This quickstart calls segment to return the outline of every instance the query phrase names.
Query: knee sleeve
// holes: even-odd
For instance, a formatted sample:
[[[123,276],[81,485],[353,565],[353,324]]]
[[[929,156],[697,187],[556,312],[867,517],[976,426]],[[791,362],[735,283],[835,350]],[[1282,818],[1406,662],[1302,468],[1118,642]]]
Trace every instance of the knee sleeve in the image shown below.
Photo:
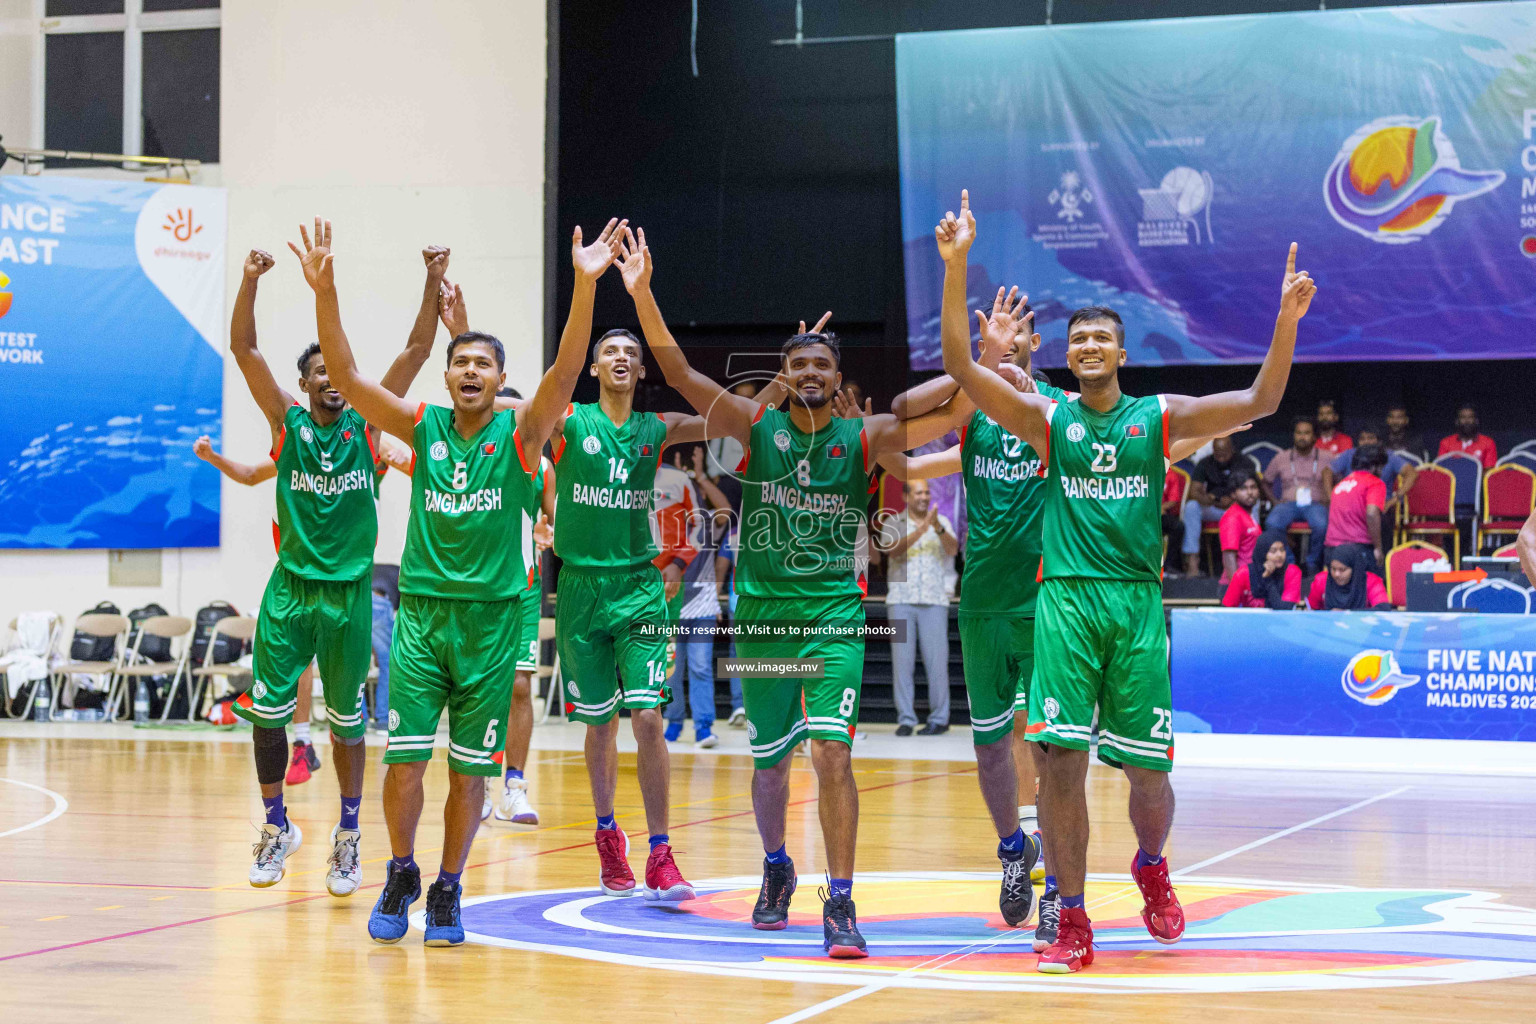
[[[333,744],[343,746],[351,746],[365,743],[365,737],[361,735],[354,737],[343,737],[339,736],[333,731],[331,736]]]
[[[253,746],[259,784],[266,785],[282,782],[285,778],[288,748],[285,727],[269,728],[254,726],[253,731]]]

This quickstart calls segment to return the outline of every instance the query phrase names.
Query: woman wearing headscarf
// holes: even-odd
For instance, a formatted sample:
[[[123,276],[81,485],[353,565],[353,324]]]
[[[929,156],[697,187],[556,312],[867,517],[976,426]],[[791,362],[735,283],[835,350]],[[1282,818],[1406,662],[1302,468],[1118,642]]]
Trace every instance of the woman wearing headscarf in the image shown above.
[[[1223,606],[1230,607],[1288,610],[1296,607],[1302,601],[1302,571],[1296,564],[1283,529],[1267,530],[1257,538],[1248,564],[1239,567],[1233,574],[1222,600]]]
[[[1385,585],[1381,577],[1370,570],[1374,562],[1373,552],[1367,544],[1341,544],[1331,550],[1326,570],[1317,574],[1313,580],[1309,597],[1310,607],[1317,610],[1390,610]]]

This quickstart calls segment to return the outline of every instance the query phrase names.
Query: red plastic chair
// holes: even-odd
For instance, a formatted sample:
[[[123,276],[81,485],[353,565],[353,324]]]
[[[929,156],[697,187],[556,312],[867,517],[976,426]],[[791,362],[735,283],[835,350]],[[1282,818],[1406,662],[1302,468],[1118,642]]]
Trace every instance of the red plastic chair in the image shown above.
[[[1435,463],[1422,466],[1413,487],[1406,495],[1406,515],[1399,532],[1399,542],[1425,536],[1451,537],[1454,554],[1453,565],[1459,566],[1459,533],[1455,520],[1456,478],[1449,470]]]
[[[1498,558],[1518,558],[1518,552],[1516,544],[1510,543],[1497,548],[1493,553],[1491,557]]]
[[[1510,536],[1518,533],[1536,505],[1536,473],[1516,463],[1504,463],[1487,472],[1483,479],[1483,505],[1481,534]]]
[[[1421,562],[1438,560],[1447,558],[1446,552],[1439,546],[1419,541],[1412,541],[1392,548],[1384,557],[1388,601],[1396,608],[1402,608],[1406,602],[1406,578],[1413,565]]]

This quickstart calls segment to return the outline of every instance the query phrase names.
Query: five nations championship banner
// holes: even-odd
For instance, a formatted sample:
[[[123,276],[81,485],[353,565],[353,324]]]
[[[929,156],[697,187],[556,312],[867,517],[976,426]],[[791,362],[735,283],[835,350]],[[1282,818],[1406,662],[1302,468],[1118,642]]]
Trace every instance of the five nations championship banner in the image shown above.
[[[0,176],[0,422],[0,548],[138,548],[218,545],[220,482],[216,470],[196,459],[191,444],[199,434],[219,435],[221,422],[226,203],[223,189],[68,178]]]
[[[972,308],[988,305],[998,285],[1019,285],[1036,307],[1043,365],[1064,366],[1066,319],[1076,307],[1111,305],[1125,318],[1129,361],[1138,364],[1260,362],[1270,340],[1288,243],[1299,242],[1301,262],[1321,287],[1301,333],[1297,358],[1311,361],[1529,357],[1536,353],[1530,326],[1536,313],[1536,4],[1518,1],[901,35],[896,50],[906,292],[912,367],[938,368],[942,273],[932,228],[968,187],[979,224],[967,289]]]

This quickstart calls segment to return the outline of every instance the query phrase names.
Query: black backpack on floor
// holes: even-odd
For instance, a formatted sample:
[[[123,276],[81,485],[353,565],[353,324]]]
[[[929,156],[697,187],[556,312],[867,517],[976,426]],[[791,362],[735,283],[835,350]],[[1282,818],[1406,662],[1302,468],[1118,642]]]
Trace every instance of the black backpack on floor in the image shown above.
[[[171,642],[170,638],[145,635],[140,642],[140,625],[144,620],[154,617],[168,615],[167,611],[157,603],[152,602],[129,612],[130,628],[128,639],[128,647],[131,652],[134,648],[134,644],[138,642],[138,653],[145,662],[162,662],[171,660]]]
[[[197,611],[194,621],[194,629],[189,657],[192,667],[203,666],[214,624],[228,617],[238,616],[238,610],[226,601],[216,600]],[[229,664],[237,660],[243,652],[244,642],[230,637],[221,635],[213,647],[212,664]]]
[[[112,661],[115,656],[116,637],[97,637],[77,631],[72,636],[69,658],[74,661],[88,661],[105,662]],[[120,609],[110,601],[103,601],[96,606],[81,613],[82,616],[96,614],[120,614]]]

